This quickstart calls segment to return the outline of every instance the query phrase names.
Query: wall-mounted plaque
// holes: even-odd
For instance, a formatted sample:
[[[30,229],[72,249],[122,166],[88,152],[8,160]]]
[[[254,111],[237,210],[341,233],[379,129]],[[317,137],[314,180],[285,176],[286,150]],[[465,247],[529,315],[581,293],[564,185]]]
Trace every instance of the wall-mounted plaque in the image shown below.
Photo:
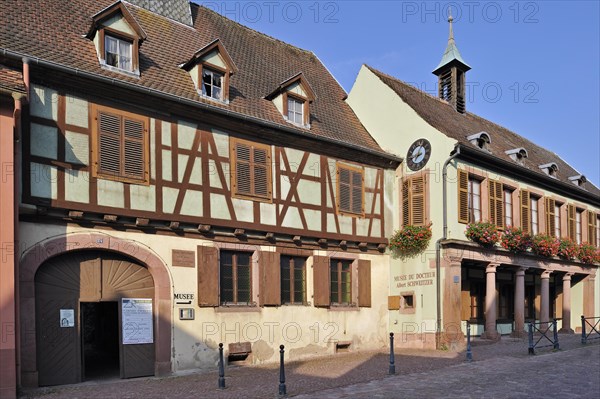
[[[172,250],[172,265],[180,267],[191,267],[191,268],[195,267],[195,255],[196,257],[195,251],[176,250]]]

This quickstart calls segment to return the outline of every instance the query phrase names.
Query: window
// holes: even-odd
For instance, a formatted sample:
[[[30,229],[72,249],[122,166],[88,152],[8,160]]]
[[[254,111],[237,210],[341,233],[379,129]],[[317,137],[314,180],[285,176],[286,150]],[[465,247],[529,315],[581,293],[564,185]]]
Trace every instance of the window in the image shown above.
[[[252,296],[252,282],[251,263],[252,253],[248,252],[220,251],[220,302],[223,304],[250,304]]]
[[[479,180],[469,179],[469,222],[477,222],[481,221],[481,185]]]
[[[347,213],[355,215],[364,215],[364,200],[363,169],[361,169],[338,163],[337,168],[338,186],[337,207],[339,213]]]
[[[466,171],[460,169],[457,171],[458,183],[458,221],[461,223],[468,223],[481,221],[481,181],[469,175]]]
[[[411,309],[415,307],[414,304],[414,295],[415,294],[412,293],[408,294],[402,294],[401,297],[402,301],[401,302],[401,308],[406,309]]]
[[[352,305],[352,267],[351,269],[352,262],[351,260],[331,259],[330,268],[330,300],[331,304],[342,305]]]
[[[221,101],[223,98],[223,80],[224,74],[207,68],[202,68],[202,95]]]
[[[509,189],[505,188],[503,192],[504,198],[504,219],[505,227],[513,226],[513,201],[512,199],[513,191]]]
[[[530,209],[531,213],[530,217],[531,223],[531,234],[535,235],[539,233],[539,220],[538,209],[539,199],[536,197],[531,196],[533,197],[530,197]]]
[[[129,72],[133,71],[133,67],[132,50],[133,46],[132,42],[120,39],[109,35],[104,35],[105,41],[104,45],[105,51],[104,57],[106,65],[114,67]]]
[[[288,95],[287,102],[287,114],[288,120],[294,123],[302,125],[304,124],[304,101]]]
[[[576,224],[576,234],[575,238],[577,244],[581,244],[582,242],[582,211],[578,209],[576,211],[576,216],[575,220]]]
[[[294,256],[281,255],[281,302],[285,304],[306,304],[306,258]]]
[[[557,203],[555,203],[554,210],[554,220],[555,218],[554,227],[555,227],[554,236],[557,238],[561,238],[562,234],[561,229],[561,204]]]
[[[94,106],[92,113],[95,119],[93,126],[94,137],[92,142],[93,150],[92,156],[93,166],[92,172],[94,176],[108,179],[128,182],[149,183],[148,162],[147,133],[148,120],[138,115],[124,112],[105,107]]]
[[[403,226],[412,225],[419,226],[423,226],[427,224],[427,211],[428,207],[427,198],[427,184],[426,175],[419,175],[404,179],[402,185],[402,222]]]
[[[231,138],[231,165],[233,194],[238,197],[259,200],[271,200],[272,196],[271,181],[271,161],[270,146]]]

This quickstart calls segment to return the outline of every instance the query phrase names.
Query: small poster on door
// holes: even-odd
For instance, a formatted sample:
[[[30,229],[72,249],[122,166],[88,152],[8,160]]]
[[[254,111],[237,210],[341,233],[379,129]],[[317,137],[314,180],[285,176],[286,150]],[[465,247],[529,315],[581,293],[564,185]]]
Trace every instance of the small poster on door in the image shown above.
[[[75,327],[75,318],[74,309],[60,309],[60,327],[63,328],[70,328]]]
[[[153,343],[153,328],[152,305],[152,299],[141,299],[123,298],[121,303],[122,317],[122,344],[148,344]]]

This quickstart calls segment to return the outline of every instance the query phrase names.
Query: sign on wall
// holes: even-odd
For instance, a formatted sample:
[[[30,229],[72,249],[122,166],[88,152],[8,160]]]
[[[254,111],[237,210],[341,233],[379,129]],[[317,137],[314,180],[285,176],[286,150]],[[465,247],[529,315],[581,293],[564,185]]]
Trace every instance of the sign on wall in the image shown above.
[[[153,343],[153,329],[152,306],[152,299],[141,299],[123,298],[121,303],[122,319],[122,344],[148,344]]]
[[[63,328],[74,327],[75,325],[75,320],[74,309],[60,309],[60,327]]]

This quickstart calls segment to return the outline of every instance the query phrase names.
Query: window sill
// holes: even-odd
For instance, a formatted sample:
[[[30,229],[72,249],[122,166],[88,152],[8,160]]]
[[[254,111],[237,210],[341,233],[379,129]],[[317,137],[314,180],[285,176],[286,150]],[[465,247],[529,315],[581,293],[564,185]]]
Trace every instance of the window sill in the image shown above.
[[[127,76],[136,78],[140,78],[140,74],[139,70],[129,71],[108,65],[103,61],[105,60],[100,60],[100,64],[101,68],[109,71],[119,73]]]
[[[331,304],[329,308],[330,311],[338,311],[342,312],[349,311],[359,311],[360,309],[358,306],[350,304],[350,305]]]
[[[203,99],[220,104],[224,105],[228,105],[229,104],[229,100],[223,100],[208,96],[202,93],[201,91],[197,90],[197,92],[200,98]]]
[[[309,124],[303,124],[294,122],[290,120],[285,116],[284,117],[285,121],[290,124],[294,126],[309,130],[311,129],[311,125]]]
[[[261,312],[261,308],[255,305],[222,305],[220,306],[215,308],[215,312],[218,313],[225,313],[246,312]]]

